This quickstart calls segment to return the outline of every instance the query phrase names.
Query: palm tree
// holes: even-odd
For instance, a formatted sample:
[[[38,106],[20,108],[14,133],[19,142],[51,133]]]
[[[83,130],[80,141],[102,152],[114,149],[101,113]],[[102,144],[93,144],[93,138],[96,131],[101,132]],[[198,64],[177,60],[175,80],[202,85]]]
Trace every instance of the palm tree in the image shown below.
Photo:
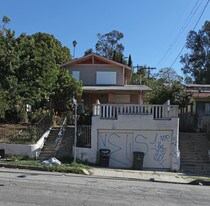
[[[74,48],[73,57],[74,60],[75,54],[75,48],[77,44],[77,41],[75,39],[72,44],[73,44]]]

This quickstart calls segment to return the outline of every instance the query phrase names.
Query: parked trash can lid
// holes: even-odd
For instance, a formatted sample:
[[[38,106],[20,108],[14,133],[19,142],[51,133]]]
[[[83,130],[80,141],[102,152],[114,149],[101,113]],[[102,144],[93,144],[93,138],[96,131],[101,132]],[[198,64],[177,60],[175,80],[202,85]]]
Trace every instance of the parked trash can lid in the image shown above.
[[[105,156],[109,156],[111,151],[108,149],[100,149],[99,152],[100,150],[100,155]]]
[[[144,152],[134,151],[133,154],[140,154],[144,155],[145,153]]]

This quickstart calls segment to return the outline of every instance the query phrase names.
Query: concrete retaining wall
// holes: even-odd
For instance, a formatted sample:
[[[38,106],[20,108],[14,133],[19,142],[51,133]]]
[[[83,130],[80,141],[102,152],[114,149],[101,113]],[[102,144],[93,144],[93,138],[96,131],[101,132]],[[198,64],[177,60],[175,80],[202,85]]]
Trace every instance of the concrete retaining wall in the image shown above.
[[[5,150],[5,154],[12,155],[17,155],[28,156],[32,158],[34,158],[38,157],[44,144],[45,140],[48,136],[50,132],[50,130],[49,130],[45,132],[42,137],[38,140],[36,144],[14,144],[4,143],[0,143],[0,149],[4,149]]]
[[[144,152],[145,154],[143,168],[160,169],[178,171],[180,168],[180,155],[178,147],[179,139],[179,118],[173,118],[170,120],[154,120],[152,115],[119,115],[117,120],[106,119],[102,119],[98,116],[92,117],[91,146],[91,148],[77,148],[77,158],[88,161],[94,164],[97,164],[99,159],[99,149],[111,149],[110,160],[110,167],[121,168],[132,168],[133,158],[133,152]]]

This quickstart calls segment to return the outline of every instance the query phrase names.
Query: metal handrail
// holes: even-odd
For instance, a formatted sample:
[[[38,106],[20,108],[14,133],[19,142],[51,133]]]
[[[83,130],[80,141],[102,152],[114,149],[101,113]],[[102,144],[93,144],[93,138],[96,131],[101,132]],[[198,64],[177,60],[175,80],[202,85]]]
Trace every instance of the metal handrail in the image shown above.
[[[39,138],[51,127],[51,116],[52,115],[48,114],[46,115],[40,120],[36,123],[34,125],[36,128],[37,134]]]
[[[59,148],[65,134],[67,122],[67,117],[65,117],[61,127],[58,133],[58,135],[55,141],[55,147],[56,145],[55,150],[56,153]]]

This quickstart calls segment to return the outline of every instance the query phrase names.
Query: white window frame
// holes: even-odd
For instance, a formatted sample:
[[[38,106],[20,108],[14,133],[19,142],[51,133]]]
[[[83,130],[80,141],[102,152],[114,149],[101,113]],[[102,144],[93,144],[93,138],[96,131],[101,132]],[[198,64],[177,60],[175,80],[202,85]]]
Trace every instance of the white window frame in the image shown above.
[[[116,85],[117,83],[117,72],[113,71],[97,71],[96,74],[96,84],[99,85]]]
[[[72,71],[72,77],[78,80],[80,80],[80,71]]]

